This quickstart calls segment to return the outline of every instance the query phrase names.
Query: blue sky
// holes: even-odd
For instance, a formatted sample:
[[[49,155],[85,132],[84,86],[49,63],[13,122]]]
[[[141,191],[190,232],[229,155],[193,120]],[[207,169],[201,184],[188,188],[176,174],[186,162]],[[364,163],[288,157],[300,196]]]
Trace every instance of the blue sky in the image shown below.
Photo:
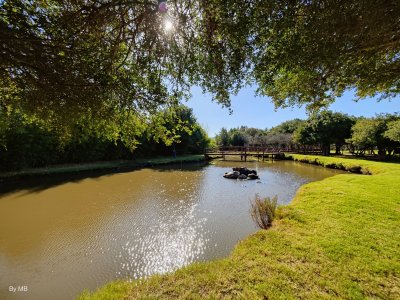
[[[242,89],[237,96],[232,96],[232,104],[233,114],[229,116],[229,110],[211,101],[211,95],[202,93],[200,88],[196,87],[192,89],[192,98],[185,104],[193,109],[193,111],[199,122],[212,138],[222,127],[229,128],[237,127],[242,125],[264,129],[273,127],[284,121],[296,118],[307,119],[305,107],[298,107],[274,110],[274,106],[268,97],[255,97],[254,88],[250,87]],[[378,102],[376,98],[368,98],[357,102],[353,101],[355,95],[351,92],[346,92],[343,96],[330,106],[330,110],[357,116],[364,116],[368,117],[373,116],[378,113],[389,113],[400,112],[400,97],[395,98]]]

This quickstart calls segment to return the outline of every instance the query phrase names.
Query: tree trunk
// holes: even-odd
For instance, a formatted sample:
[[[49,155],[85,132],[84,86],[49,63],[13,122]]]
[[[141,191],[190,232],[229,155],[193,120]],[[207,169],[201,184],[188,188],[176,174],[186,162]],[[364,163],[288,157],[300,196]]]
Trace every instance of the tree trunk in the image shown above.
[[[330,144],[323,144],[322,147],[322,154],[325,156],[329,156],[330,154]]]
[[[341,153],[341,146],[343,145],[336,143],[335,146],[335,151],[336,149],[335,153],[336,155],[340,155]]]
[[[384,156],[386,155],[386,150],[387,149],[378,147],[378,155],[383,157]]]

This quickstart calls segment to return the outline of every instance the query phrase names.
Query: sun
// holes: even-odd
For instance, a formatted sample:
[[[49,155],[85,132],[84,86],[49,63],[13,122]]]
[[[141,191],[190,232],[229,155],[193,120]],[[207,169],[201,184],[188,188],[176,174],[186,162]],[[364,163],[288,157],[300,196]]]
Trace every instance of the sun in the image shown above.
[[[167,31],[172,31],[174,27],[174,26],[171,20],[165,20],[164,23],[164,29]]]

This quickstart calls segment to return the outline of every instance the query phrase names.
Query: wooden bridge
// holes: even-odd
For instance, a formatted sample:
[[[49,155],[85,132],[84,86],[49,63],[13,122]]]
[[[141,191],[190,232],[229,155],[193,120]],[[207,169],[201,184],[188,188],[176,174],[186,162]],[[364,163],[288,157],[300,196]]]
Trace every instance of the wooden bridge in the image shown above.
[[[235,156],[240,157],[241,160],[247,161],[247,157],[257,157],[258,160],[262,159],[263,161],[267,158],[278,159],[282,157],[284,153],[293,153],[316,154],[321,154],[321,149],[313,147],[309,148],[274,147],[268,146],[224,146],[216,148],[206,149],[205,152],[206,157],[214,156],[221,157],[225,160],[226,156]]]

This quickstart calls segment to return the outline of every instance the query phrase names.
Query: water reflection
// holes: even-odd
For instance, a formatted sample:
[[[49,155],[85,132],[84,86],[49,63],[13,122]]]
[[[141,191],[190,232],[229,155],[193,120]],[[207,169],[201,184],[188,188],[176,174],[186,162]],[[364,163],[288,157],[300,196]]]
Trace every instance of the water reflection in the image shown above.
[[[136,227],[130,235],[127,242],[123,245],[119,255],[121,259],[121,269],[118,274],[130,278],[135,278],[144,277],[156,273],[162,273],[176,269],[201,258],[207,245],[207,232],[202,229],[207,219],[205,218],[196,218],[195,213],[195,205],[188,207],[176,205],[177,206],[165,210],[166,213],[160,218],[154,222],[155,224],[148,228],[142,227]]]
[[[133,279],[170,271],[193,262],[215,259],[227,255],[238,241],[256,229],[249,215],[250,200],[256,192],[263,196],[278,195],[280,203],[288,203],[299,186],[307,182],[333,175],[335,172],[321,168],[289,162],[265,163],[248,163],[243,165],[258,170],[262,182],[228,180],[221,176],[236,163],[222,162],[208,166],[187,166],[180,170],[172,170],[168,168],[148,169],[70,182],[65,178],[65,183],[41,190],[32,191],[21,187],[20,191],[7,194],[0,198],[0,275],[0,299],[72,299],[85,288],[94,289],[107,282],[119,278]],[[29,293],[8,293],[8,285],[29,285]]]

